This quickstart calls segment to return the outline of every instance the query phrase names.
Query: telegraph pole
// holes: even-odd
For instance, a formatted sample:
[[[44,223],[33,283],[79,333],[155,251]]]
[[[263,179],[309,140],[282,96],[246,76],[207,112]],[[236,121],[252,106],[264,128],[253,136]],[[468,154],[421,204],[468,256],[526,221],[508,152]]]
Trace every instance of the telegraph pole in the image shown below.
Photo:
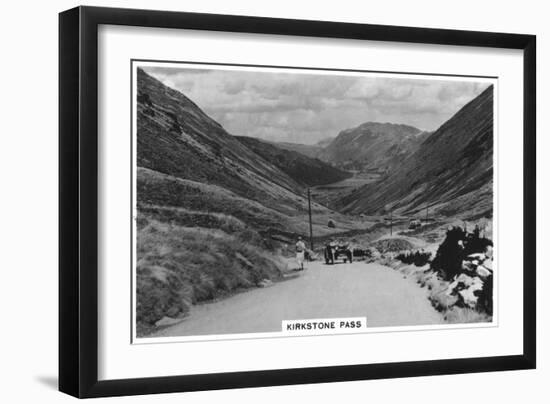
[[[309,186],[308,189],[308,205],[309,221],[310,241],[310,247],[313,252],[314,247],[313,243],[313,239],[312,220],[311,201],[311,194]]]
[[[387,203],[384,208],[384,215],[387,215],[388,210],[390,214],[390,236],[394,235],[393,234],[393,205],[389,203]],[[386,220],[387,220],[387,216],[384,216],[384,222],[387,223]]]
[[[429,206],[427,202],[426,207],[426,223],[428,220],[428,210]]]
[[[393,207],[390,211],[390,236],[392,236],[393,220],[393,215],[392,217],[393,211]]]

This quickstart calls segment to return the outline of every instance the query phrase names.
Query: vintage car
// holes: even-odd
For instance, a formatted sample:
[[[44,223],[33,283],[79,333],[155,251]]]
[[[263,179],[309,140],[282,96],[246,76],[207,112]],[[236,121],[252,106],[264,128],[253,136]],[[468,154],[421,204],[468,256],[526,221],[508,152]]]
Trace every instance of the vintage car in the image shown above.
[[[325,244],[324,255],[326,264],[334,264],[337,259],[342,259],[344,263],[349,262],[353,262],[353,252],[350,248],[348,244],[339,244],[332,242]]]
[[[408,228],[412,230],[422,226],[422,222],[420,220],[416,219],[411,219],[409,223],[409,224]]]

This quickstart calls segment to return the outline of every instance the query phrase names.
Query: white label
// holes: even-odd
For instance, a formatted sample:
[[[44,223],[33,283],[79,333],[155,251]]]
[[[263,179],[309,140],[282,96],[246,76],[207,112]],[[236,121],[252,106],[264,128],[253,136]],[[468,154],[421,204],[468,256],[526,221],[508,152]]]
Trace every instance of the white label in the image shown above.
[[[315,319],[282,320],[282,332],[286,334],[299,335],[337,334],[364,332],[367,327],[367,321],[366,317],[354,317],[350,318]]]

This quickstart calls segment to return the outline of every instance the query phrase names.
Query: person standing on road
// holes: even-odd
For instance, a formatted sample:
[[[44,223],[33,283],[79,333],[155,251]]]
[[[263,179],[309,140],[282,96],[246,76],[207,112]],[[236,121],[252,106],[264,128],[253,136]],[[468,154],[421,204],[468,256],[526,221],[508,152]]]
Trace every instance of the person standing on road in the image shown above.
[[[334,264],[335,254],[337,243],[336,241],[332,236],[326,246],[326,263],[329,264]]]
[[[304,269],[304,264],[305,256],[306,246],[302,239],[302,237],[298,237],[298,240],[296,244],[296,257],[299,267],[300,271]]]

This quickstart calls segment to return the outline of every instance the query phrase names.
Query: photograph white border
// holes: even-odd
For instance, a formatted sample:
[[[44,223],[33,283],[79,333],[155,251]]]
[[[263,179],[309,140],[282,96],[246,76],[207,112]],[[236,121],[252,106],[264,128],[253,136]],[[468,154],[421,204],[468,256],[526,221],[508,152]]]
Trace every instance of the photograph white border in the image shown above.
[[[98,36],[99,188],[98,259],[98,376],[100,380],[207,373],[345,365],[439,359],[466,358],[523,354],[523,300],[522,289],[523,250],[514,234],[523,229],[522,171],[523,129],[523,52],[515,50],[312,38],[115,26],[100,26]],[[131,59],[180,60],[214,63],[300,66],[358,70],[425,72],[479,76],[499,76],[499,142],[496,154],[499,161],[505,161],[497,180],[506,178],[504,190],[495,189],[499,194],[499,215],[508,219],[500,224],[498,245],[501,253],[500,278],[497,289],[500,296],[499,327],[381,333],[317,337],[277,338],[161,344],[132,344],[130,338],[131,291],[128,274],[131,253],[130,232],[130,132],[130,74],[129,63]]]
[[[494,77],[455,76],[441,75],[430,73],[417,74],[363,71],[351,71],[316,69],[300,67],[248,66],[198,63],[163,61],[131,60],[132,82],[132,128],[131,132],[132,140],[132,184],[133,188],[132,199],[133,203],[132,218],[132,263],[131,268],[132,286],[132,343],[138,344],[166,343],[200,341],[225,340],[264,338],[294,338],[299,336],[283,333],[281,330],[270,332],[218,334],[190,336],[152,337],[138,337],[136,329],[136,295],[137,275],[136,270],[137,254],[136,250],[137,234],[136,224],[137,213],[137,134],[138,130],[137,117],[137,68],[158,67],[181,69],[202,69],[226,71],[237,71],[260,72],[276,74],[296,74],[347,77],[391,78],[396,79],[468,82],[485,83],[493,85],[494,91],[493,113],[494,121],[493,134],[494,150],[498,150],[498,102],[498,78]],[[454,324],[372,327],[360,332],[354,332],[349,334],[366,333],[395,332],[471,328],[498,327],[498,296],[495,292],[498,288],[498,224],[496,219],[493,224],[494,244],[494,294],[493,298],[494,304],[493,318],[491,322]],[[498,217],[498,206],[496,196],[493,200],[493,207],[494,217]],[[495,158],[494,165],[494,178],[498,177],[498,163]],[[318,336],[329,335],[325,332],[319,332]],[[333,335],[342,335],[346,333],[340,332]],[[312,332],[309,336],[316,335]]]

